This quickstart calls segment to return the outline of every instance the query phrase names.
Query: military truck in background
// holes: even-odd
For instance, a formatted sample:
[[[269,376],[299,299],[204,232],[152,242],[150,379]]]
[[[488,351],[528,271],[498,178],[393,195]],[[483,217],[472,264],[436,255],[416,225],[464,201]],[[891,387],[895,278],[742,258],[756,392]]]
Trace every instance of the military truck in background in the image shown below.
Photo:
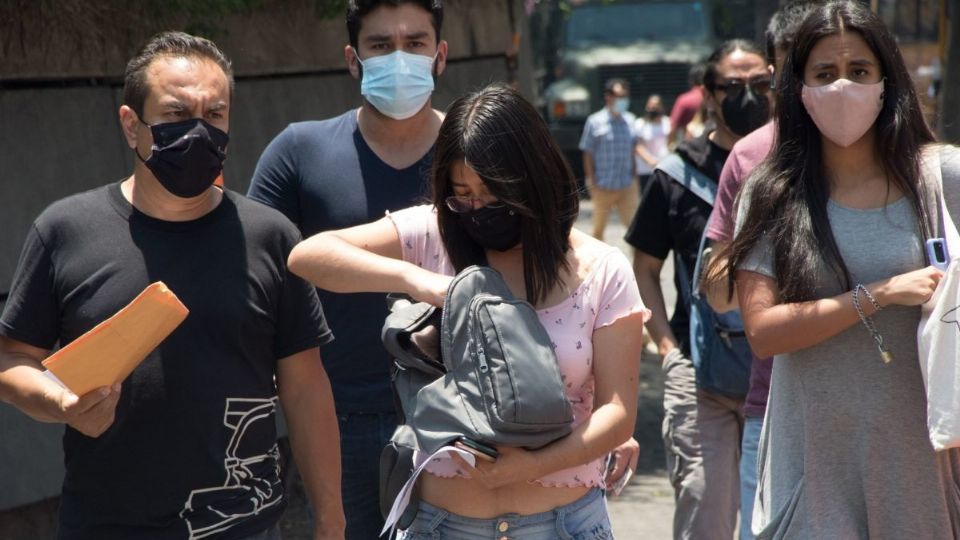
[[[572,4],[565,14],[557,5],[549,6],[550,12],[540,14],[542,21],[538,40],[543,56],[540,101],[542,112],[555,138],[569,160],[578,178],[582,178],[582,161],[578,143],[586,117],[604,106],[602,91],[605,81],[615,77],[625,79],[630,84],[631,112],[642,113],[647,96],[660,93],[668,113],[676,97],[688,89],[688,75],[691,65],[705,60],[716,44],[709,2],[697,0],[597,0]]]

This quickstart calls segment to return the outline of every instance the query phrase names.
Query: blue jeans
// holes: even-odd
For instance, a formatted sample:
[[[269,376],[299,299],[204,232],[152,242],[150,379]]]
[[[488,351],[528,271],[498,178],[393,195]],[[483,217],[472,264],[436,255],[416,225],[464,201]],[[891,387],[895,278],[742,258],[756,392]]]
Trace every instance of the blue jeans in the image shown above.
[[[758,462],[757,464],[758,449],[763,421],[763,417],[746,417],[741,445],[740,474],[740,494],[741,498],[740,511],[740,540],[754,540],[751,530],[752,513],[757,482]]]
[[[379,463],[381,452],[389,440],[397,426],[397,415],[392,413],[359,413],[337,414],[340,433],[342,472],[341,491],[346,520],[346,540],[377,540],[384,524],[379,505]]]
[[[571,503],[548,511],[530,515],[507,514],[491,519],[476,519],[456,515],[422,501],[418,504],[418,512],[411,526],[397,535],[397,540],[485,540],[502,538],[532,540],[603,540],[614,539],[603,492],[595,487],[581,498]]]

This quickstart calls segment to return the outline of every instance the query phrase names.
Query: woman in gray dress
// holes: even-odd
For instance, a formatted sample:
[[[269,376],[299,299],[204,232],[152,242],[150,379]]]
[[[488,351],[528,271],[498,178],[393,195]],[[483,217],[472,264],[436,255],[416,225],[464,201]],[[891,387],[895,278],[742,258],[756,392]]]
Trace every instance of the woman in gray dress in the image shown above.
[[[923,242],[933,234],[925,213],[928,189],[921,172],[921,152],[934,138],[925,123],[911,79],[892,36],[869,8],[857,2],[831,2],[815,9],[802,26],[778,80],[782,94],[777,106],[778,139],[771,154],[748,181],[740,214],[742,226],[728,254],[748,335],[758,358],[775,356],[770,398],[760,447],[758,491],[752,526],[757,538],[814,539],[938,539],[960,537],[960,476],[956,451],[934,452],[926,432],[926,403],[917,354],[916,333],[921,304],[931,296],[942,274],[927,264]],[[944,188],[949,206],[960,202],[960,169],[944,166]]]

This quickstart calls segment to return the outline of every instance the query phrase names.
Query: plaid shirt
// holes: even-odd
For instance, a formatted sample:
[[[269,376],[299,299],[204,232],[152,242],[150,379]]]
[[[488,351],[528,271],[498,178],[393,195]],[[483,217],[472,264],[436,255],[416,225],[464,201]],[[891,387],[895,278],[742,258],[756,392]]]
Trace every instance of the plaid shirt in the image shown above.
[[[580,150],[590,153],[593,157],[596,185],[602,189],[619,190],[628,187],[634,180],[635,173],[634,150],[636,139],[633,128],[636,119],[634,115],[628,112],[624,113],[618,117],[611,115],[608,109],[604,108],[588,117],[579,145]]]

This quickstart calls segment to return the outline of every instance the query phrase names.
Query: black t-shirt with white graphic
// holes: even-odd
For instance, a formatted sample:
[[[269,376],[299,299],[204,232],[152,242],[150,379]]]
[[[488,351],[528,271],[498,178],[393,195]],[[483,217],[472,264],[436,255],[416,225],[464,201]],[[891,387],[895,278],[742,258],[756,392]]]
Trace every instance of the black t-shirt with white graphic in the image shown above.
[[[65,345],[122,308],[152,282],[163,281],[191,311],[185,320],[124,382],[114,424],[98,438],[89,438],[68,427],[63,438],[66,468],[60,511],[60,539],[105,539],[238,538],[266,529],[278,520],[285,503],[280,477],[275,428],[276,389],[274,379],[278,360],[331,341],[314,288],[286,270],[286,257],[299,238],[298,230],[280,213],[227,190],[216,210],[188,223],[161,221],[139,212],[122,196],[119,182],[55,202],[36,220],[28,236],[0,323],[0,334],[44,349]]]

